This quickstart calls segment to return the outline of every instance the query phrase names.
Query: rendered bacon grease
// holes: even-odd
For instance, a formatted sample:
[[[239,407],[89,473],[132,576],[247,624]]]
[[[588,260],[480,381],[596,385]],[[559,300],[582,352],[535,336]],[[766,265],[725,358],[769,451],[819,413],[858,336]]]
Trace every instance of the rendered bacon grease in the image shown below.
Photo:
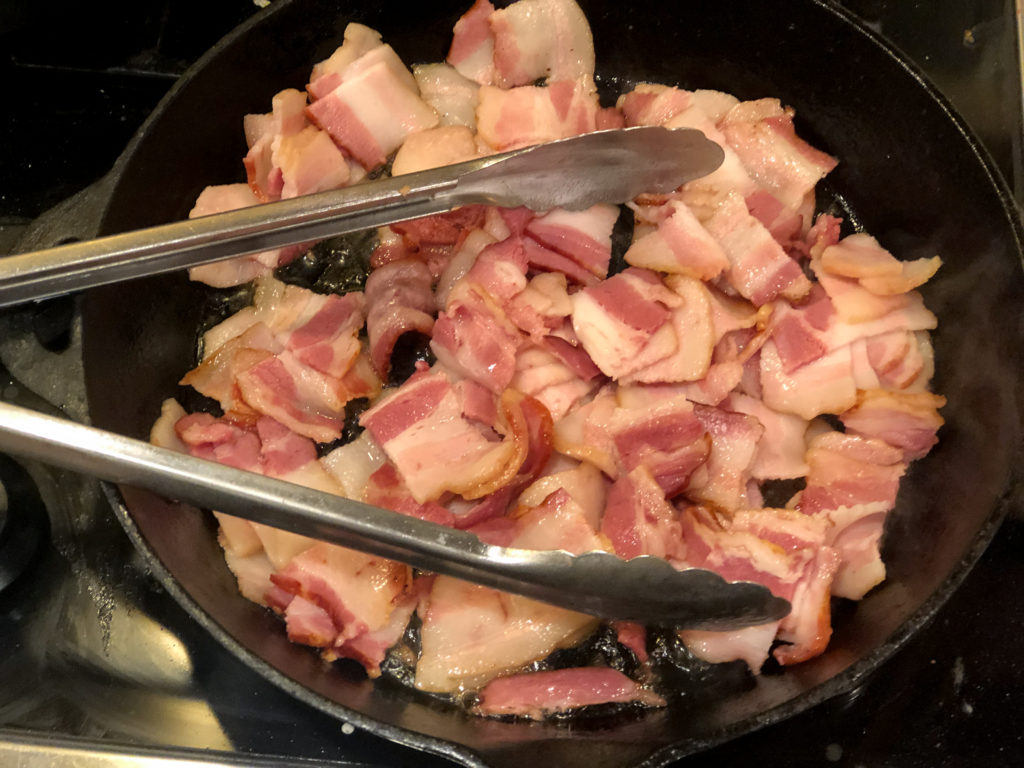
[[[303,250],[274,251],[193,269],[191,277],[221,288],[255,280],[254,302],[204,334],[202,360],[182,381],[219,403],[223,415],[188,413],[169,400],[151,438],[162,445],[470,531],[500,546],[651,555],[766,585],[794,606],[784,620],[733,632],[681,631],[675,639],[705,663],[743,660],[755,674],[765,662],[793,665],[823,652],[830,638],[830,598],[858,599],[885,578],[878,542],[907,466],[934,446],[944,398],[931,394],[933,317],[915,289],[935,274],[939,258],[902,263],[864,232],[840,238],[840,219],[815,213],[815,186],[837,163],[795,135],[791,111],[772,98],[741,102],[729,94],[643,83],[601,108],[594,85],[594,48],[584,13],[570,0],[521,0],[499,11],[480,0],[457,22],[447,62],[408,68],[376,31],[351,23],[337,52],[314,67],[306,91],[286,90],[274,97],[270,113],[245,117],[247,182],[204,189],[193,213],[198,215],[355,183],[391,160],[396,175],[602,128],[638,125],[698,128],[726,150],[717,172],[667,195],[641,197],[631,205],[636,224],[625,267],[609,274],[616,206],[542,213],[474,207],[381,229],[364,291],[325,295],[279,281],[273,272]],[[290,639],[322,649],[324,659],[353,658],[375,677],[396,658],[404,660],[410,683],[422,691],[461,695],[480,714],[538,717],[602,702],[660,706],[669,693],[651,668],[646,628],[598,619],[219,514],[221,544],[243,595],[282,614]],[[430,355],[401,385],[387,386],[395,343],[411,332],[429,338]],[[548,662],[554,652],[596,642],[614,650],[576,664]],[[359,437],[338,447],[353,400],[368,399]],[[762,492],[782,480],[796,490],[783,508],[766,508]]]

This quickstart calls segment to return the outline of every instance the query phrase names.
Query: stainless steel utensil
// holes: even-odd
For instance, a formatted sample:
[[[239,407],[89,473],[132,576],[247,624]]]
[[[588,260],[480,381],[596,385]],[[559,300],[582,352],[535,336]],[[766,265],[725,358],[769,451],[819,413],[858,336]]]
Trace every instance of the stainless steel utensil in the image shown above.
[[[578,211],[599,203],[624,203],[644,192],[670,192],[686,182],[713,172],[722,162],[723,150],[694,129],[669,130],[659,127],[639,127],[620,130],[601,131],[435,169],[329,191],[14,256],[0,260],[0,307],[183,268],[444,212],[468,204],[485,204],[546,210],[557,207]]]
[[[424,570],[442,573],[578,611],[608,618],[703,629],[730,629],[777,620],[790,611],[788,602],[771,594],[765,587],[751,583],[729,583],[710,571],[698,569],[677,570],[661,558],[639,557],[627,561],[601,551],[575,556],[563,551],[537,551],[488,545],[472,534],[311,489],[163,449],[147,443],[0,402],[0,450],[116,482],[145,487],[161,494],[286,530],[408,563]]]

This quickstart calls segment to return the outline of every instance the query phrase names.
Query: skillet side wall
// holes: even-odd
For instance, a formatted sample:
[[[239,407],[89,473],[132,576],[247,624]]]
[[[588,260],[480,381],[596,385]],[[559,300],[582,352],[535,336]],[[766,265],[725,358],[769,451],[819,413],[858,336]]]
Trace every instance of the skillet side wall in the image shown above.
[[[368,684],[341,664],[325,670],[310,653],[285,641],[276,620],[240,597],[219,553],[210,523],[196,511],[177,511],[147,494],[131,494],[129,501],[137,531],[162,563],[186,607],[216,617],[203,622],[239,654],[244,647],[279,671],[256,668],[314,705],[342,714],[335,704],[360,712],[353,720],[383,735],[471,762],[465,749],[448,750],[433,739],[445,739],[483,753],[490,765],[507,765],[537,758],[544,764],[625,765],[671,744],[655,761],[692,751],[791,714],[853,685],[857,677],[882,660],[940,604],[930,596],[958,582],[980,551],[965,559],[1006,486],[1022,433],[1016,382],[1022,337],[1018,309],[1022,296],[1018,233],[971,142],[913,75],[873,41],[827,8],[811,2],[776,5],[734,0],[711,2],[645,5],[644,23],[622,3],[582,3],[593,28],[603,91],[618,92],[639,79],[726,90],[746,99],[774,95],[796,108],[799,132],[842,161],[828,183],[863,226],[904,259],[941,253],[946,263],[925,299],[942,321],[935,337],[939,366],[935,388],[950,399],[940,445],[905,481],[885,544],[891,579],[841,622],[824,657],[712,702],[684,698],[666,712],[579,728],[479,721],[433,705],[393,686]],[[302,87],[311,64],[331,53],[347,21],[361,21],[379,29],[407,63],[441,59],[454,21],[468,2],[347,10],[325,2],[295,0],[281,5],[199,66],[148,126],[125,163],[102,228],[110,233],[184,217],[202,186],[243,180],[241,115],[268,110],[271,95],[283,87]],[[192,365],[202,289],[177,276],[95,290],[85,304],[84,350],[91,412],[95,424],[127,434],[146,435],[164,397],[175,394],[175,381]]]

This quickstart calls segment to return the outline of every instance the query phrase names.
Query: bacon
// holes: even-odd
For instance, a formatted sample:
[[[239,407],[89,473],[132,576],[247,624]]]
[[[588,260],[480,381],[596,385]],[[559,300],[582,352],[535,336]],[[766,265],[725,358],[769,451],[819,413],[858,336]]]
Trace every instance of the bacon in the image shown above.
[[[776,411],[795,414],[807,420],[822,414],[843,412],[856,403],[857,392],[853,377],[852,358],[850,347],[844,346],[787,375],[774,341],[769,341],[761,348],[760,363],[760,376],[764,403],[770,408]]]
[[[474,159],[479,155],[474,135],[468,127],[461,125],[440,125],[434,128],[410,135],[399,148],[392,165],[392,177],[458,163]]]
[[[515,476],[525,459],[529,441],[521,404],[512,390],[502,394],[499,423],[493,427],[506,438],[494,443],[484,429],[463,417],[463,407],[446,373],[439,370],[410,378],[392,397],[373,406],[362,415],[360,422],[383,448],[396,467],[416,501],[420,503],[438,499],[446,491],[457,493],[468,499],[480,498],[503,486]],[[439,457],[443,457],[450,470],[439,474],[435,468]]]
[[[773,314],[770,333],[784,373],[790,374],[805,365],[821,358],[826,353],[826,348],[819,334],[803,312],[794,309],[785,302],[778,301]]]
[[[593,41],[589,25],[580,7],[572,0],[519,0],[506,8],[492,12],[488,18],[494,41],[493,59],[495,70],[494,84],[504,88],[525,85],[546,77],[553,81],[561,81],[593,76],[595,63]]]
[[[600,471],[587,462],[573,462],[558,456],[555,461],[543,467],[541,475],[523,490],[519,497],[519,504],[526,508],[541,506],[556,491],[563,491],[578,507],[584,518],[593,530],[597,530],[601,525],[601,519],[605,511],[607,500],[607,483]],[[573,464],[570,468],[558,470],[550,464],[565,462]]]
[[[736,516],[729,522],[701,508],[691,507],[684,510],[682,516],[688,565],[712,569],[728,581],[747,580],[763,584],[775,594],[790,601],[792,610],[779,626],[779,638],[790,644],[776,649],[774,655],[781,664],[796,663],[823,652],[831,635],[829,588],[839,563],[836,552],[824,544],[824,526],[803,520],[803,516],[783,510],[757,510]]]
[[[780,296],[795,301],[807,295],[811,285],[797,263],[789,257],[760,221],[750,214],[744,201],[737,193],[730,193],[719,205],[704,224],[710,234],[718,241],[730,263],[727,275],[730,284],[743,296],[759,307]]]
[[[665,499],[665,493],[645,466],[641,465],[614,482],[608,491],[607,502],[601,524],[601,531],[612,543],[616,554],[627,559],[642,555],[651,555],[667,559],[677,559],[682,547],[682,535],[677,513]]]
[[[421,652],[416,671],[415,685],[422,690],[442,692],[481,686],[497,676],[519,668],[560,648],[575,644],[593,629],[597,622],[595,618],[440,575],[435,581],[422,611]],[[588,522],[584,510],[563,490],[548,496],[541,505],[525,511],[516,518],[512,531],[503,537],[503,545],[520,548],[566,548],[574,553],[600,548],[600,539]]]
[[[476,712],[489,716],[514,715],[538,720],[553,713],[564,712],[587,706],[610,703],[630,703],[650,707],[660,707],[665,705],[664,699],[655,693],[642,688],[629,678],[614,669],[597,667],[581,667],[528,673],[496,679],[488,684],[481,692]]]
[[[403,595],[397,600],[388,623],[375,630],[369,630],[345,641],[332,649],[335,656],[354,659],[363,665],[370,678],[378,678],[381,673],[380,666],[391,647],[401,640],[420,599],[421,584],[430,578],[419,578],[414,584],[412,592]]]
[[[380,468],[368,477],[364,498],[367,503],[394,511],[409,516],[452,527],[455,521],[454,515],[447,509],[435,501],[420,503],[414,499],[393,465],[385,462]]]
[[[517,548],[537,550],[564,550],[573,554],[606,550],[607,544],[591,524],[585,511],[566,490],[560,489],[547,496],[540,505],[530,508],[517,510],[515,533],[512,541]]]
[[[757,450],[750,468],[751,477],[757,480],[774,479],[790,479],[802,477],[808,473],[808,466],[804,459],[806,448],[805,434],[808,427],[808,421],[796,415],[776,412],[765,405],[761,400],[734,391],[720,404],[723,409],[753,416],[765,430],[757,445]]]
[[[880,440],[829,431],[814,438],[809,443],[806,459],[810,469],[806,486],[795,502],[795,507],[806,514],[814,514],[843,507],[882,502],[886,511],[894,506],[900,480],[906,469],[901,451]]]
[[[421,262],[409,259],[389,263],[371,272],[366,281],[366,300],[369,307],[366,324],[371,358],[374,370],[385,379],[391,367],[391,357],[395,344],[402,335],[411,332],[429,335],[434,325],[435,300],[431,289],[432,277],[428,268]]]
[[[464,126],[468,128],[475,128],[476,119],[475,113],[478,102],[479,84],[459,73],[454,67],[445,63],[414,65],[412,71],[422,98],[429,105],[438,113],[441,126]]]
[[[769,656],[770,648],[778,631],[779,621],[729,631],[681,630],[679,635],[691,653],[704,661],[714,664],[743,660],[754,674],[758,674]]]
[[[546,87],[522,86],[506,90],[489,86],[481,86],[477,111],[477,134],[491,149],[503,151],[596,131],[599,106],[593,80],[583,79],[552,82]]]
[[[510,320],[535,341],[540,341],[550,334],[561,329],[573,309],[569,296],[565,274],[554,272],[542,272],[533,277],[521,290],[504,303],[504,308]],[[515,284],[519,285],[518,279]]]
[[[803,224],[803,215],[787,208],[767,190],[759,189],[745,197],[745,202],[750,213],[762,223],[776,241],[791,254],[794,249],[800,253],[805,246],[802,236]]]
[[[260,550],[252,554],[243,556],[228,547],[224,547],[225,560],[229,569],[236,578],[239,590],[243,597],[255,603],[262,605],[272,605],[270,595],[275,589],[270,577],[274,569],[266,555]],[[223,537],[219,537],[223,547]]]
[[[701,479],[691,481],[687,491],[691,498],[731,511],[750,506],[752,501],[748,496],[748,487],[758,446],[765,430],[754,417],[697,404],[694,408],[695,415],[711,439],[711,446]]]
[[[309,119],[329,134],[336,144],[368,169],[384,163],[387,155],[399,147],[409,134],[435,127],[438,123],[437,113],[419,97],[410,73],[403,67],[401,71],[409,80],[397,74],[391,62],[383,59],[345,76],[336,88],[316,100],[305,110]]]
[[[322,542],[318,542],[291,560],[286,567],[271,576],[272,583],[285,591],[312,603],[324,611],[338,631],[332,642],[337,646],[366,632],[378,630],[388,624],[396,602],[412,581],[409,566]]]
[[[464,290],[454,291],[444,312],[439,315],[434,327],[431,348],[439,361],[458,375],[473,379],[497,394],[508,386],[515,372],[516,354],[522,340],[521,335],[490,296],[468,284]]]
[[[666,358],[677,351],[678,341],[675,330],[670,322],[670,309],[682,304],[679,297],[664,286],[653,272],[632,267],[594,286],[590,286],[572,295],[572,326],[584,349],[604,374],[616,378],[625,376]]]
[[[715,330],[713,320],[710,293],[702,281],[681,275],[669,275],[664,282],[683,302],[671,310],[670,322],[676,337],[676,351],[670,355],[620,379],[624,383],[646,383],[698,381],[707,375],[713,355]]]
[[[260,115],[246,115],[244,125],[249,151],[243,161],[247,175],[247,181],[252,191],[261,202],[280,199],[285,183],[282,158],[279,148],[284,141],[303,132],[308,125],[304,112],[307,105],[305,94],[293,89],[286,89],[273,96],[271,113]],[[339,180],[339,185],[349,178],[347,165],[344,171],[344,179]],[[294,180],[295,172],[291,168],[288,173]],[[296,165],[293,159],[289,165]]]
[[[330,441],[339,437],[346,403],[353,398],[369,396],[379,390],[379,381],[361,358],[358,334],[363,323],[364,300],[362,293],[324,296],[265,277],[258,284],[253,304],[204,334],[204,361],[181,380],[206,395],[217,399],[226,413],[237,419],[254,421],[259,414],[270,415],[296,432],[321,441]]]
[[[908,462],[925,456],[938,441],[936,434],[944,422],[937,410],[946,404],[946,398],[926,392],[909,393],[893,392],[878,389],[858,392],[857,405],[839,415],[848,432],[866,437],[880,439],[902,451],[904,460]]]
[[[522,348],[516,356],[516,370],[509,384],[515,389],[537,399],[550,413],[553,418],[560,419],[578,402],[590,394],[596,387],[598,383],[582,379],[577,373],[567,366],[555,355],[541,346],[529,345]]]
[[[701,224],[685,204],[676,200],[671,200],[666,204],[669,212],[660,222],[655,230],[636,240],[625,253],[625,260],[631,265],[665,272],[682,274],[704,280],[714,279],[731,264],[718,243]]]
[[[823,249],[820,259],[822,270],[834,275],[857,279],[861,286],[872,293],[882,296],[903,294],[920,286],[933,276],[942,263],[940,257],[922,258],[912,262],[901,262],[880,246],[876,239],[865,233],[857,233]]]
[[[274,159],[279,164],[282,183],[280,198],[285,199],[337,188],[346,185],[350,178],[350,168],[345,158],[327,134],[313,126],[309,126],[297,134],[280,137]]]
[[[793,210],[799,210],[806,196],[813,193],[815,184],[834,168],[837,162],[834,158],[812,147],[796,135],[793,125],[791,110],[784,110],[777,99],[762,99],[757,101],[739,103],[724,116],[719,125],[730,146],[738,155],[756,180],[776,196],[784,205]]]
[[[316,604],[299,596],[295,596],[289,602],[284,612],[288,637],[290,641],[321,648],[330,647],[339,633],[328,612]]]
[[[364,25],[356,23],[349,23],[344,30],[342,46],[335,50],[329,58],[314,65],[311,73],[309,90],[314,99],[333,89],[349,66],[365,54],[383,44],[380,33]]]
[[[623,113],[627,126],[657,126],[662,125],[691,106],[691,94],[681,89],[657,84],[640,83],[631,91],[620,96],[617,101],[617,106]]]
[[[446,61],[463,76],[482,85],[493,83],[495,77],[494,54],[494,37],[488,20],[495,9],[488,0],[476,0],[471,8],[461,16],[454,26],[452,43]]]
[[[334,449],[320,460],[322,466],[340,486],[345,497],[356,500],[363,500],[369,477],[385,463],[386,457],[382,449],[371,438],[369,433],[364,431],[358,438]]]
[[[623,407],[614,408],[602,423],[596,420],[588,431],[592,433],[602,431],[611,439],[619,463],[627,472],[642,465],[647,467],[667,496],[671,497],[687,486],[693,472],[707,460],[711,446],[705,427],[699,420],[691,403],[682,397],[669,395],[662,398],[650,398],[646,392],[632,395],[637,402],[624,402]]]
[[[415,685],[420,691],[449,692],[480,687],[499,675],[516,670],[531,662],[545,657],[558,648],[574,645],[596,627],[597,620],[588,616],[444,576],[438,575],[422,609],[421,652],[416,668]]]
[[[542,216],[533,219],[526,225],[526,233],[546,247],[572,260],[581,267],[602,279],[607,277],[611,254],[611,243],[612,231],[618,216],[618,208],[610,205],[596,205],[584,211],[566,211],[558,208]]]
[[[302,246],[290,246],[189,268],[189,279],[218,288],[232,287],[248,282],[260,276],[269,274],[276,267],[286,264],[302,252]],[[230,211],[257,205],[260,201],[247,184],[226,184],[206,187],[200,194],[189,214],[190,219],[212,214]]]

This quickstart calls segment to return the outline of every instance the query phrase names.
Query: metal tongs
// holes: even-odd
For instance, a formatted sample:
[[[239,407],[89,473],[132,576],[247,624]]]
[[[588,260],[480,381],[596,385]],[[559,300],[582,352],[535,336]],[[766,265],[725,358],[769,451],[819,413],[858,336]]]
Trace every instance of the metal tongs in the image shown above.
[[[601,131],[485,157],[458,164],[120,234],[0,259],[0,307],[301,243],[444,212],[473,203],[509,207],[526,206],[539,212],[558,207],[579,211],[600,203],[625,203],[642,193],[665,193],[717,169],[724,157],[723,149],[695,129],[635,128]]]
[[[575,610],[608,618],[692,628],[729,629],[774,621],[789,613],[789,604],[755,583],[728,583],[709,570],[678,570],[660,558],[640,557],[626,561],[604,551],[582,554],[505,548],[485,544],[474,535],[311,489],[155,447],[146,443],[0,402],[0,449],[119,483],[149,488],[163,495],[280,528]],[[579,211],[598,203],[624,203],[645,192],[664,193],[714,171],[724,159],[722,149],[698,131],[644,127],[595,133],[414,174],[11,257],[0,260],[0,306],[12,304],[434,214],[473,203],[547,210],[556,207]]]
[[[147,488],[159,494],[314,538],[401,561],[424,570],[445,574],[588,614],[646,624],[720,630],[732,629],[774,621],[788,614],[790,605],[761,585],[745,582],[729,583],[711,571],[696,569],[678,570],[660,558],[641,556],[626,561],[603,551],[574,556],[564,551],[527,550],[488,545],[472,534],[330,494],[153,446],[147,443],[5,403],[0,403],[0,450],[119,483]]]

